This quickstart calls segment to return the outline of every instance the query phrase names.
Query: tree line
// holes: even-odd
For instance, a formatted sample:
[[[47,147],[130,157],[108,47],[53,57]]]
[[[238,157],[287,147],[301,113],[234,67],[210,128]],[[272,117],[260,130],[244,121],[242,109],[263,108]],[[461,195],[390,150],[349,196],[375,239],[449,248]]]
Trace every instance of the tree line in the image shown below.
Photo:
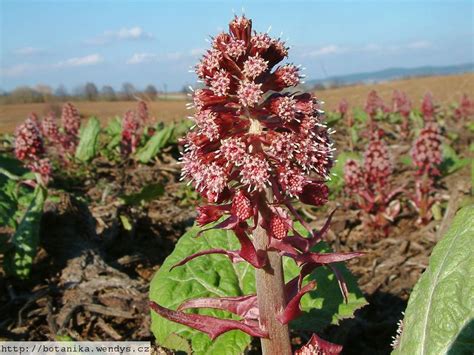
[[[146,86],[144,90],[139,90],[132,84],[128,82],[123,83],[120,90],[115,90],[111,85],[105,85],[99,88],[93,82],[89,82],[79,86],[70,91],[63,85],[60,85],[55,89],[47,85],[38,85],[34,87],[24,86],[18,87],[8,92],[4,91],[0,93],[0,102],[5,104],[12,103],[37,103],[57,101],[65,101],[72,100],[77,101],[81,100],[88,101],[131,101],[139,98],[143,98],[147,100],[156,100],[159,96],[167,94],[166,92],[158,90],[154,85],[150,84]]]

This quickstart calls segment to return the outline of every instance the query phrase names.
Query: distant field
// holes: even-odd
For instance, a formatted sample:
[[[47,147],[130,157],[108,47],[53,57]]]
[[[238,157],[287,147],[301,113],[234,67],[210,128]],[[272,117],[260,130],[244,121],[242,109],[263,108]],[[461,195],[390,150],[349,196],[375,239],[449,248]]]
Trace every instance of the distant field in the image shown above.
[[[316,96],[325,101],[327,110],[336,109],[341,98],[346,98],[352,107],[363,106],[368,92],[375,88],[386,101],[391,100],[392,90],[398,89],[406,92],[417,107],[425,92],[432,91],[436,102],[447,103],[458,101],[462,94],[466,93],[472,96],[474,92],[474,73],[458,75],[417,78],[393,81],[372,85],[360,85],[317,91]],[[17,125],[31,112],[35,112],[42,116],[56,106],[56,109],[60,107],[61,103],[56,104],[46,103],[34,104],[0,105],[0,132],[12,132]],[[83,116],[88,117],[94,115],[105,121],[116,115],[121,115],[127,110],[136,108],[136,102],[74,102]],[[149,103],[151,114],[161,121],[167,122],[184,118],[191,113],[186,109],[184,100],[174,99],[176,100],[160,100]]]

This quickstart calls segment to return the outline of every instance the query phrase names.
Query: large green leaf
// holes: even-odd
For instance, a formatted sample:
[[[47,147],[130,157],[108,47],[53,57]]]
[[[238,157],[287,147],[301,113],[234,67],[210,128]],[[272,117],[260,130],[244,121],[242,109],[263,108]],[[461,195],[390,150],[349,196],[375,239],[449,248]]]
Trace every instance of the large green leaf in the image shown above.
[[[220,230],[207,231],[197,238],[198,228],[194,227],[180,238],[173,252],[166,260],[151,282],[150,299],[165,307],[175,309],[185,300],[200,297],[215,297],[244,295],[255,293],[254,269],[247,263],[232,264],[227,257],[219,255],[205,256],[196,259],[169,272],[170,267],[193,253],[211,248],[238,249],[239,245],[233,233]],[[331,323],[337,323],[339,319],[350,317],[355,310],[365,304],[365,300],[358,289],[355,280],[343,266],[338,266],[345,274],[350,293],[348,304],[344,305],[335,279],[329,270],[321,268],[310,276],[318,281],[320,288],[303,297],[302,308],[306,312],[301,321],[293,323],[294,328],[310,328],[316,331]],[[159,344],[165,347],[190,353],[192,348],[193,354],[224,354],[228,355],[241,354],[250,343],[250,337],[239,331],[231,331],[219,337],[213,342],[204,334],[185,326],[168,321],[152,312],[152,330]],[[292,260],[284,258],[285,277],[287,281],[298,274],[299,269]],[[200,309],[198,313],[230,318],[232,316],[226,312],[206,309]],[[319,307],[319,310],[308,312],[313,307]],[[322,319],[313,319],[314,315]]]
[[[403,330],[399,345],[393,354],[470,354],[474,346],[474,279],[473,275],[474,263],[473,241],[474,237],[474,204],[464,208],[457,213],[448,232],[435,247],[430,258],[428,267],[414,288],[407,306]]]
[[[169,125],[156,132],[150,139],[143,148],[140,149],[136,154],[136,159],[142,163],[147,163],[153,159],[160,151],[164,147],[168,144],[171,138],[173,133],[174,127],[173,125]]]
[[[31,202],[29,207],[25,213],[12,239],[13,248],[5,255],[5,268],[8,273],[17,277],[24,279],[29,276],[31,268],[36,252],[39,241],[39,229],[43,208],[47,195],[47,190],[43,187],[39,185],[35,188],[34,198]]]
[[[100,130],[100,122],[96,117],[92,117],[88,120],[87,124],[80,134],[80,139],[79,144],[76,150],[75,156],[78,160],[86,162],[90,160],[95,157],[97,149],[97,143]]]
[[[445,176],[451,174],[462,168],[470,163],[470,159],[461,158],[456,152],[453,147],[447,144],[442,144],[442,153],[443,159],[441,164],[440,169],[444,177]]]

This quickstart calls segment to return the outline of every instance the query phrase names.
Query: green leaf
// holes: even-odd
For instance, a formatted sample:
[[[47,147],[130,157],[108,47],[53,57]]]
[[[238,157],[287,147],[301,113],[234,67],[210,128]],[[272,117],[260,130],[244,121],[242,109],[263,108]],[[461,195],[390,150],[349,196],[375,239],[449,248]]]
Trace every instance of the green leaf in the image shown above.
[[[139,205],[143,202],[148,202],[153,200],[163,195],[164,191],[164,186],[160,183],[156,183],[154,184],[149,184],[142,188],[140,192],[132,194],[126,195],[120,197],[126,205]]]
[[[14,218],[17,208],[18,203],[15,195],[16,183],[14,180],[8,180],[1,184],[0,197],[0,225],[5,226],[16,227],[16,222]]]
[[[90,160],[95,157],[97,149],[97,143],[100,130],[100,122],[96,117],[92,117],[88,120],[87,124],[80,134],[80,139],[79,144],[76,150],[75,157],[79,160],[85,162]]]
[[[411,166],[413,161],[412,160],[412,159],[410,155],[402,155],[401,157],[400,155],[400,159],[399,157],[401,163],[408,166]]]
[[[358,142],[359,138],[358,131],[355,125],[349,128],[349,129],[351,137],[352,143],[355,144]]]
[[[13,249],[8,252],[5,256],[5,269],[9,274],[25,280],[29,275],[36,252],[39,241],[39,230],[43,207],[45,201],[47,196],[47,190],[43,187],[39,185],[35,188],[34,197],[28,209],[24,215],[12,239]]]
[[[122,130],[122,121],[120,117],[116,116],[108,122],[107,126],[105,127],[105,131],[108,135],[113,136],[119,135],[120,137]]]
[[[442,153],[443,159],[441,164],[440,169],[444,177],[445,176],[451,174],[462,168],[470,163],[470,159],[463,159],[459,157],[454,148],[446,144],[442,144]]]
[[[124,215],[119,215],[120,219],[125,230],[130,231],[133,229],[133,228],[128,218]]]
[[[210,230],[195,238],[200,228],[194,227],[180,238],[173,252],[165,261],[153,279],[150,288],[150,299],[165,307],[175,309],[185,300],[198,297],[212,297],[237,296],[255,293],[255,282],[254,269],[247,263],[232,264],[227,257],[219,255],[203,256],[171,271],[170,267],[193,253],[211,248],[238,249],[239,245],[233,233],[220,230]],[[343,266],[337,266],[344,272],[350,293],[349,303],[344,306],[337,282],[329,269],[321,268],[310,276],[320,282],[320,287],[303,298],[302,305],[304,311],[309,312],[311,307],[321,307],[304,315],[301,322],[295,322],[291,325],[297,328],[306,328],[305,322],[310,322],[313,328],[320,329],[331,323],[335,324],[340,319],[351,316],[356,309],[364,305],[365,301],[357,287],[355,280]],[[251,340],[249,336],[239,331],[232,331],[219,337],[213,342],[204,334],[185,326],[171,322],[152,312],[152,324],[151,329],[160,345],[173,349],[190,352],[185,345],[190,344],[194,354],[223,354],[230,355],[243,353]],[[284,258],[285,277],[286,281],[298,275],[299,269],[291,259]],[[199,308],[198,313],[224,318],[233,318],[228,312]],[[319,245],[318,248],[328,250],[326,246]],[[312,319],[315,315],[322,318],[318,320]]]
[[[473,323],[474,315],[474,279],[472,275],[474,268],[474,255],[472,248],[474,237],[474,204],[460,210],[455,217],[449,230],[434,248],[429,261],[429,265],[414,288],[407,306],[402,335],[398,347],[393,354],[468,354],[473,349],[474,329]],[[466,341],[470,338],[470,344]]]
[[[153,159],[160,151],[164,147],[168,144],[174,130],[174,125],[170,125],[156,132],[143,148],[140,149],[136,154],[136,159],[143,163],[147,163]]]
[[[328,181],[327,184],[332,194],[336,194],[341,191],[344,186],[344,167],[348,159],[361,160],[360,154],[353,152],[341,152],[337,157],[337,161],[331,170],[331,180]]]
[[[357,122],[361,123],[365,123],[366,122],[368,118],[367,113],[360,108],[358,107],[356,107],[353,111],[354,120]]]

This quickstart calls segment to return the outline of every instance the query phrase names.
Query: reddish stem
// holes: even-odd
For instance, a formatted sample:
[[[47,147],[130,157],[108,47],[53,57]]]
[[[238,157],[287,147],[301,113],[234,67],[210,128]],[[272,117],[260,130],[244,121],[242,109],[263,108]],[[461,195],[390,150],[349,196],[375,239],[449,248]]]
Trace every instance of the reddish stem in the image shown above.
[[[261,338],[262,355],[292,355],[290,340],[289,330],[288,326],[281,323],[277,318],[282,313],[286,306],[284,277],[283,273],[282,258],[276,251],[268,251],[268,239],[267,232],[259,224],[254,231],[253,235],[255,248],[263,251],[267,253],[268,263],[264,268],[256,269],[256,281],[257,295],[260,318],[260,327],[269,333],[269,338]],[[263,217],[261,214],[259,220],[263,221]]]

